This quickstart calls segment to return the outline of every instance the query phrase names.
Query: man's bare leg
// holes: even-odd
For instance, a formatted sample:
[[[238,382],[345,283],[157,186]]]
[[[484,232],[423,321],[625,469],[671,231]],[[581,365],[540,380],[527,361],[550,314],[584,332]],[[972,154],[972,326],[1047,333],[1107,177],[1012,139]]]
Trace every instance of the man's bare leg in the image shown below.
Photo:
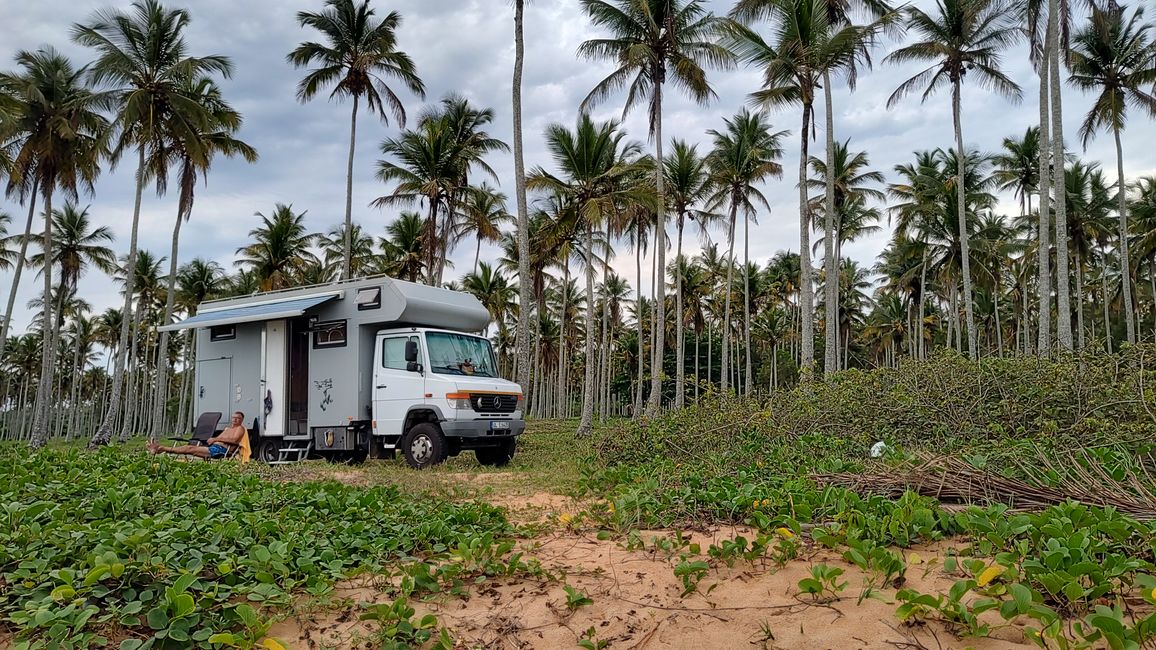
[[[152,454],[165,453],[177,455],[189,455],[198,457],[207,460],[210,456],[209,448],[201,446],[187,445],[175,447],[166,447],[158,445],[155,441],[150,441],[147,445],[148,451]]]

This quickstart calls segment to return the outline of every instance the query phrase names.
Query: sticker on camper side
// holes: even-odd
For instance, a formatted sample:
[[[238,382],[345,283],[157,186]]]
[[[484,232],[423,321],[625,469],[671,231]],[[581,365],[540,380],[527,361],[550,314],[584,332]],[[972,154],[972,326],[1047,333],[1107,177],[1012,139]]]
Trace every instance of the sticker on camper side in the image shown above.
[[[322,391],[323,397],[319,405],[322,411],[326,410],[328,405],[332,403],[333,400],[330,393],[333,385],[333,382],[331,378],[325,378],[327,379],[314,381],[315,386],[318,390]]]

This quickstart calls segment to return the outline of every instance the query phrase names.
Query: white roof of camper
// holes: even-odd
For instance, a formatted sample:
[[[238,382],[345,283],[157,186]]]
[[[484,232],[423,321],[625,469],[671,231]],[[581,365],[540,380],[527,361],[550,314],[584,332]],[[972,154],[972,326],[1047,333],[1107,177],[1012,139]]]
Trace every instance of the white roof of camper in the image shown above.
[[[181,322],[158,328],[162,331],[281,319],[304,315],[309,310],[333,299],[342,299],[348,294],[352,299],[360,289],[382,287],[381,306],[373,315],[376,323],[391,323],[452,329],[470,332],[481,331],[490,323],[490,316],[484,306],[471,294],[378,276],[369,278],[287,290],[261,293],[244,297],[204,302],[198,310],[198,314]]]

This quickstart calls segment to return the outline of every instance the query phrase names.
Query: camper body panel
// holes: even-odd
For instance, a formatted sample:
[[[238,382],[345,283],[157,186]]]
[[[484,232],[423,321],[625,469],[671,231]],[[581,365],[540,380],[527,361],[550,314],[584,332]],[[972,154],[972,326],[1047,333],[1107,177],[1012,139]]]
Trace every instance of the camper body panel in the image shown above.
[[[261,333],[262,328],[246,324],[237,324],[230,335],[221,338],[227,328],[208,328],[197,331],[197,365],[195,375],[197,389],[194,395],[195,413],[211,411],[220,412],[223,420],[217,425],[222,429],[228,422],[228,416],[235,411],[242,411],[246,416],[246,422],[251,422],[258,416]],[[223,372],[223,365],[220,361],[228,362],[228,373]],[[222,388],[221,380],[227,382]]]

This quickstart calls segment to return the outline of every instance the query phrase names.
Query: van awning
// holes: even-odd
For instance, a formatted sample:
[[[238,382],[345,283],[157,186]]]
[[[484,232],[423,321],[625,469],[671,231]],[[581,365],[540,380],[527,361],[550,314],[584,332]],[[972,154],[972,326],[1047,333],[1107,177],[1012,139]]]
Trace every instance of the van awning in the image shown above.
[[[305,297],[292,297],[233,307],[205,310],[181,322],[156,328],[159,331],[172,331],[193,328],[204,328],[222,325],[271,320],[301,316],[309,309],[341,295],[341,290],[324,294],[316,294]]]

